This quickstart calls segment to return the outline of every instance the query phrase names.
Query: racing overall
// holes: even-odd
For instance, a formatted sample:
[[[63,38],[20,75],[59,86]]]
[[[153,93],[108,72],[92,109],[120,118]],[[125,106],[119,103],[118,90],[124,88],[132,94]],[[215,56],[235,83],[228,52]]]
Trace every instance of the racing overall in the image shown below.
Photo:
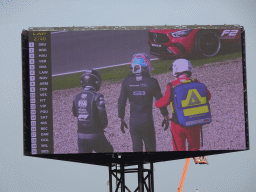
[[[181,74],[178,78],[167,85],[166,88],[165,95],[160,99],[155,102],[155,107],[160,108],[166,106],[170,104],[172,109],[171,128],[172,135],[173,137],[172,142],[174,151],[186,151],[186,138],[188,142],[188,151],[198,151],[200,148],[200,133],[201,125],[197,125],[189,127],[185,127],[181,126],[178,122],[177,116],[173,107],[172,100],[173,102],[173,94],[171,93],[172,87],[180,84],[184,81],[190,80],[189,79],[185,74]],[[210,100],[211,96],[211,95],[208,89],[207,90],[207,99]]]
[[[104,134],[104,128],[108,125],[108,120],[106,111],[105,107],[105,103],[103,95],[94,91],[94,89],[90,88],[85,88],[82,92],[73,97],[73,115],[78,118],[78,147],[79,153],[92,153],[92,149],[96,152],[100,152],[111,153],[113,152],[113,148],[111,144],[107,140]]]
[[[149,73],[143,72],[139,74],[132,74],[123,80],[121,88],[120,96],[118,102],[118,118],[124,118],[125,114],[126,99],[129,98],[130,106],[130,132],[132,140],[133,146],[133,152],[143,152],[143,145],[142,141],[144,141],[145,147],[147,152],[156,151],[156,144],[155,131],[154,127],[152,110],[153,98],[160,99],[162,96],[160,88],[158,81],[154,78],[150,77]],[[167,116],[168,112],[166,107],[160,108],[162,116]]]

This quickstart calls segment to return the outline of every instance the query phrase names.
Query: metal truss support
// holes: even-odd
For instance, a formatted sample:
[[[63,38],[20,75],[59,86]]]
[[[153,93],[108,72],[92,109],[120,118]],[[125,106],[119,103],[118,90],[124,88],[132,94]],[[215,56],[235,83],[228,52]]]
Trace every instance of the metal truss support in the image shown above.
[[[125,168],[125,167],[124,163],[116,164],[110,164],[109,167],[109,192],[113,192],[112,179],[114,177],[116,180],[116,188],[114,192],[119,192],[121,189],[121,192],[132,192],[125,184],[125,173],[138,173],[138,186],[135,190],[134,192],[154,192],[154,186],[153,167],[153,163],[150,163],[150,168],[145,170],[142,162],[138,162],[138,168]],[[145,172],[146,176],[144,178],[144,174]]]

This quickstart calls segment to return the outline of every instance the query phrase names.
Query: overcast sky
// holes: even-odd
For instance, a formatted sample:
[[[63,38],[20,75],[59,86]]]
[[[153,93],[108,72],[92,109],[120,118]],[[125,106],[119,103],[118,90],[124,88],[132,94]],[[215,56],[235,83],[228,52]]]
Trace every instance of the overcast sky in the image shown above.
[[[107,191],[108,171],[107,167],[29,157],[23,157],[23,138],[22,97],[21,42],[21,31],[30,27],[59,27],[82,26],[131,26],[166,25],[205,25],[238,24],[244,26],[246,34],[246,50],[249,115],[250,150],[242,152],[209,156],[209,165],[195,165],[191,160],[183,188],[184,192],[198,191],[252,192],[256,191],[256,169],[255,165],[256,157],[255,149],[256,145],[255,121],[256,105],[254,101],[256,97],[255,75],[256,67],[256,26],[255,22],[256,14],[256,2],[252,0],[217,0],[213,1],[189,0],[178,1],[162,0],[133,0],[127,1],[101,0],[57,0],[53,1],[41,0],[22,1],[18,0],[0,0],[0,20],[1,36],[0,40],[1,84],[1,103],[0,152],[0,191],[40,191],[44,192],[53,191]],[[185,159],[174,161],[155,163],[155,191],[168,192],[177,190]],[[134,190],[136,186],[137,175],[126,176],[128,185]],[[3,93],[9,88],[14,94],[6,97]]]

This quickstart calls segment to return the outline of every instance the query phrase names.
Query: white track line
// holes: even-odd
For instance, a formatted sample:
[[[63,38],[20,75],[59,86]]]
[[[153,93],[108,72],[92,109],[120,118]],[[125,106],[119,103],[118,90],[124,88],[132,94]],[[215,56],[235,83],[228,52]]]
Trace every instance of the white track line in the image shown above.
[[[131,64],[132,63],[122,63],[124,64],[120,64],[108,66],[96,68],[92,68],[96,70],[101,69],[114,67],[119,66]],[[54,76],[58,76],[72,74],[87,71],[85,70],[81,70],[79,71],[75,71],[71,72],[63,73],[52,75],[54,78]],[[158,60],[158,58],[153,58],[155,59],[149,59],[152,60]]]
[[[61,33],[66,32],[68,31],[58,31],[56,32],[51,32],[51,34]]]

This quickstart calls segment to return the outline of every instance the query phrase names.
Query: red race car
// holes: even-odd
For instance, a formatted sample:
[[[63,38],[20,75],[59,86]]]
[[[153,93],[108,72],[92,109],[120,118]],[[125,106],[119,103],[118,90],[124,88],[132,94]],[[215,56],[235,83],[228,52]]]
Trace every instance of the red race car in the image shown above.
[[[198,57],[212,57],[219,53],[222,47],[226,45],[230,46],[231,49],[235,42],[238,46],[241,41],[241,34],[240,29],[165,29],[163,30],[158,29],[154,30],[149,30],[148,37],[148,41],[150,48],[150,53],[160,58],[171,57],[171,56],[182,57],[186,57],[192,55]]]

